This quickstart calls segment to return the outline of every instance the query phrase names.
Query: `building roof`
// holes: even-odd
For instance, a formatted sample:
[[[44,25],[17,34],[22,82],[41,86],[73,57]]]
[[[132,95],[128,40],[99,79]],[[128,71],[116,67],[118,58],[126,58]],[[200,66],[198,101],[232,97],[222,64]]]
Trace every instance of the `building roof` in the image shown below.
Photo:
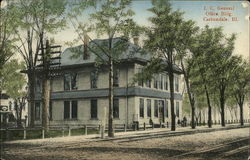
[[[96,39],[92,41],[90,41],[89,45],[91,49],[92,50],[88,50],[89,57],[87,59],[83,59],[84,47],[84,45],[80,45],[78,46],[65,49],[63,53],[61,55],[61,66],[65,66],[79,64],[84,64],[95,63],[97,59],[109,60],[108,59],[108,58],[97,45],[102,46],[108,46],[108,39]],[[124,46],[120,49],[124,50],[120,53],[113,54],[113,57],[118,60],[141,59],[140,60],[146,61],[150,59],[150,54],[145,54],[145,53],[141,47],[137,46],[130,42],[124,39],[120,38],[114,38],[113,43],[114,45],[119,46],[117,45]],[[102,52],[102,54],[98,54],[98,57],[94,52],[98,53]],[[123,49],[127,48],[126,49],[126,50]]]
[[[90,50],[88,48],[88,53],[89,57],[87,59],[83,59],[84,49],[84,45],[79,45],[75,47],[72,47],[65,49],[61,55],[61,66],[64,68],[72,67],[74,66],[94,64],[98,59],[108,60],[108,56],[106,56],[102,50],[97,46],[108,46],[108,39],[96,39],[94,40],[89,42],[89,46]],[[122,50],[122,52],[120,53],[113,54],[113,56],[116,60],[123,61],[131,61],[135,60],[137,61],[146,62],[150,60],[153,54],[149,54],[142,48],[122,38],[114,38],[112,43],[116,46],[122,46],[121,48],[117,49],[118,51]],[[174,69],[176,73],[180,73],[182,72],[180,68],[176,65],[174,65]],[[97,55],[96,53],[103,53]]]

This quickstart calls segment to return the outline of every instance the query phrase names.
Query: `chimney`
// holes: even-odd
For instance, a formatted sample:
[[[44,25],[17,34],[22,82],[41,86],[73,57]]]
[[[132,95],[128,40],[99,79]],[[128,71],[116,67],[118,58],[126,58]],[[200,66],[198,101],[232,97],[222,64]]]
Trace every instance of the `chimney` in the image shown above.
[[[139,46],[139,37],[137,36],[135,37],[133,37],[134,44],[138,46]]]
[[[87,34],[84,34],[84,43],[83,47],[84,45],[83,58],[84,60],[88,59],[89,55],[88,52],[89,38]]]

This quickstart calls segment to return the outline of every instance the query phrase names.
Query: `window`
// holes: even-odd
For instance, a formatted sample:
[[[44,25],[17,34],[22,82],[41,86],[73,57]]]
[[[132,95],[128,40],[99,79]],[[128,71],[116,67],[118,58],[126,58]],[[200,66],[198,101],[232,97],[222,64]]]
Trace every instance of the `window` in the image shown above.
[[[146,86],[149,88],[151,88],[151,80],[146,80]]]
[[[95,99],[96,100],[91,100],[91,119],[96,119],[97,117],[97,100]]]
[[[97,71],[93,71],[91,72],[90,73],[90,79],[91,85],[90,83],[91,87],[92,88],[97,88],[97,84],[98,72]]]
[[[168,101],[166,101],[166,114],[165,114],[168,119],[168,113],[169,115],[168,108]]]
[[[77,74],[75,73],[71,73],[71,89],[73,90],[77,89]]]
[[[164,116],[164,101],[162,100],[158,100],[158,107],[160,120],[162,121]]]
[[[176,102],[176,116],[179,117],[179,102]]]
[[[147,99],[147,116],[150,117],[151,117],[151,100],[149,99]]]
[[[73,90],[77,89],[77,85],[76,87],[77,81],[77,74],[75,73],[68,73],[64,74],[64,90]]]
[[[114,69],[113,78],[113,86],[115,87],[119,87],[119,73],[120,73],[119,69]]]
[[[41,92],[41,82],[37,77],[36,82],[36,89],[35,87],[36,92]]]
[[[50,101],[49,104],[49,120],[53,120],[52,117],[52,101]]]
[[[175,91],[178,92],[179,92],[179,77],[175,77]]]
[[[40,120],[41,116],[40,118],[40,102],[35,102],[35,120]]]
[[[77,101],[72,101],[72,107],[71,105],[72,109],[72,110],[71,114],[72,112],[71,117],[73,119],[77,119],[78,108],[77,105],[78,107]]]
[[[165,77],[165,90],[168,90],[168,81],[169,79],[167,75]]]
[[[158,100],[155,100],[154,103],[154,116],[157,117],[158,117]]]
[[[114,99],[113,102],[113,117],[115,118],[119,118],[119,99]]]
[[[156,88],[157,90],[158,86],[158,77],[159,79],[158,75],[155,75],[154,78],[154,88]]]
[[[70,101],[64,101],[64,119],[70,119]]]
[[[144,81],[143,83],[143,79],[139,79],[138,81],[138,85],[142,87],[143,87]],[[142,77],[143,71],[142,67],[141,69],[140,67],[138,73],[142,74],[138,77],[140,78],[144,78]]]
[[[64,119],[77,119],[77,112],[78,108],[77,105],[78,107],[77,101],[64,101]]]
[[[162,89],[163,89],[163,75],[160,74],[159,77],[159,88]]]
[[[142,98],[140,98],[140,107],[139,105],[140,111],[140,117],[143,118],[144,116],[144,99]]]

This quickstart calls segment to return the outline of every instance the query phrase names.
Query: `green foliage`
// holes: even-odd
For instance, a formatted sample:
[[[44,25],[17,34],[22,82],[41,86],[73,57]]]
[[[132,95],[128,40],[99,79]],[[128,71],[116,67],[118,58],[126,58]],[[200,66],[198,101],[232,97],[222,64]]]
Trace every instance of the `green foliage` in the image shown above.
[[[40,39],[47,37],[56,33],[66,27],[66,21],[65,17],[66,7],[67,4],[65,0],[55,0],[51,1],[47,0],[38,0],[34,1],[30,0],[16,0],[15,6],[19,12],[18,28],[17,32],[16,30],[17,39],[21,45],[16,43],[16,47],[23,58],[25,62],[26,67],[29,71],[33,69],[37,62],[38,54],[41,43]]]
[[[236,69],[235,69],[233,73],[233,78],[234,76],[233,82],[230,88],[231,89],[230,92],[233,97],[234,95],[235,101],[239,104],[243,104],[243,103],[245,99],[248,95],[250,92],[249,93],[250,85],[250,65],[244,61],[241,61],[238,65]]]
[[[191,114],[191,108],[187,93],[185,93],[183,97],[182,104],[182,110],[184,114],[189,115]]]
[[[15,51],[15,47],[14,42],[15,44],[16,40],[15,34],[18,26],[19,13],[19,10],[16,9],[14,4],[13,3],[9,3],[7,6],[3,7],[1,5],[0,10],[0,18],[1,16],[0,25],[0,69],[2,69],[3,65],[14,55]]]
[[[197,94],[195,97],[196,103],[196,107],[201,110],[205,108],[207,108],[206,98],[204,93],[200,94]]]
[[[32,28],[38,33],[40,33],[44,31],[48,33],[55,33],[61,28],[65,27],[66,23],[64,16],[64,13],[66,9],[66,4],[67,4],[65,0],[52,0],[54,1],[46,0],[35,0],[37,1],[29,0],[20,0],[17,4],[18,9],[23,11],[22,12],[21,14],[22,18],[20,24],[23,28],[23,29],[27,30],[27,28]]]
[[[138,36],[141,32],[141,28],[133,21],[132,17],[134,13],[130,8],[131,0],[127,0],[101,1],[97,0],[92,2],[90,1],[83,1],[79,0],[72,4],[71,3],[71,7],[72,12],[70,14],[70,20],[75,29],[78,34],[78,38],[76,38],[73,42],[69,42],[68,45],[72,47],[76,43],[80,41],[84,42],[84,35],[91,41],[89,45],[86,46],[91,53],[97,56],[96,60],[97,64],[107,64],[108,58],[112,57],[115,62],[119,62],[119,57],[129,48],[134,50],[129,50],[134,53],[140,50],[139,47],[133,47],[135,48],[129,46],[129,38],[133,36]],[[107,38],[107,40],[103,39],[93,40],[88,34],[89,32],[93,32],[97,34],[97,37],[102,36]],[[80,56],[83,50],[78,50],[73,48],[71,51],[75,53],[72,58],[76,58]],[[86,17],[90,18],[85,22],[78,19],[82,18],[82,17],[87,18]],[[89,14],[83,11],[88,9],[93,9]]]
[[[1,81],[0,86],[0,90],[6,90],[6,92],[10,97],[14,98],[14,99],[25,95],[25,92],[23,91],[22,90],[26,82],[24,75],[21,72],[20,74],[20,70],[24,69],[24,64],[22,63],[18,63],[18,61],[16,60],[11,60],[5,64],[3,68],[0,72],[0,79]]]
[[[191,49],[195,63],[195,68],[191,71],[194,76],[192,80],[194,85],[196,89],[195,89],[198,95],[201,91],[205,89],[204,87],[206,84],[206,90],[211,94],[217,91],[226,90],[227,86],[232,82],[229,81],[233,79],[233,73],[238,62],[239,62],[239,58],[236,56],[232,56],[232,52],[234,48],[235,34],[233,34],[229,37],[225,36],[221,27],[215,28],[209,28],[209,26],[205,26],[205,28],[201,30],[201,32],[196,36],[196,40]]]
[[[166,64],[162,59],[155,57],[157,58],[152,57],[154,58],[151,58],[147,65],[143,67],[141,71],[135,74],[133,78],[133,83],[140,81],[146,82],[148,80],[152,80],[154,78],[155,74],[157,74],[162,73],[166,71]]]
[[[154,14],[149,19],[152,25],[146,30],[146,34],[147,38],[145,41],[145,47],[148,51],[152,53],[152,57],[158,58],[158,61],[162,60],[165,61],[165,71],[167,71],[169,76],[170,89],[171,113],[171,119],[172,121],[171,130],[175,130],[174,101],[174,66],[178,60],[182,59],[187,54],[190,44],[192,44],[194,40],[194,35],[198,28],[195,26],[195,22],[191,21],[185,21],[183,17],[183,13],[178,10],[174,11],[172,10],[171,5],[168,1],[161,1],[163,0],[158,1],[152,0],[153,7],[148,10]],[[156,71],[152,71],[148,73],[158,72],[161,70]]]

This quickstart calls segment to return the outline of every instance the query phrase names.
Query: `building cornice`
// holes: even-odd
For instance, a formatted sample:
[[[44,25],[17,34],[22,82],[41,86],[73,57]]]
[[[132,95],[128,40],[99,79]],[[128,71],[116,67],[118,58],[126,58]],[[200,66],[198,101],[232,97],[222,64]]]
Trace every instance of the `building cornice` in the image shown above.
[[[108,97],[108,88],[104,88],[106,89],[100,89],[82,90],[64,91],[56,92],[52,92],[51,95],[51,100],[62,100],[79,99],[90,98],[88,99],[95,98],[104,98]],[[128,96],[130,97],[134,96],[143,97],[157,98],[164,99],[169,99],[170,97],[170,93],[168,92],[154,89],[137,87],[127,87],[129,88],[123,87],[119,87],[121,88],[114,88],[114,96],[119,97],[124,97]],[[174,98],[177,100],[182,100],[182,95],[179,93],[174,93]],[[39,93],[37,93],[35,99],[36,100],[41,100],[41,94]]]

